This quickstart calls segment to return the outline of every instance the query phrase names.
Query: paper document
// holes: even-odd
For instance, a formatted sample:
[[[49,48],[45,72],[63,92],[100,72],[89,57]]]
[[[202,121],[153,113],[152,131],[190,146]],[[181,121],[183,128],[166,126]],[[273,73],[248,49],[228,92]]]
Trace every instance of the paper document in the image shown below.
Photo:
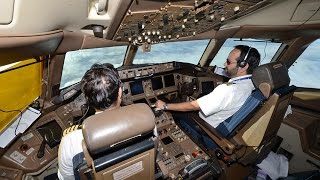
[[[0,136],[0,146],[1,148],[5,148],[16,136],[15,134],[24,133],[27,128],[41,115],[40,111],[37,110],[31,107],[28,107],[22,114],[20,122],[19,122],[20,117],[17,118],[14,123],[11,124]]]

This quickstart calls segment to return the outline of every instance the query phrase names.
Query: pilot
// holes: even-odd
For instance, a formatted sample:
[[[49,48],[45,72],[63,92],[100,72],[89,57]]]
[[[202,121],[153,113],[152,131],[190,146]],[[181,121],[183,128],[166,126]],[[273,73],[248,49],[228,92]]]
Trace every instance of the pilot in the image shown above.
[[[254,89],[254,86],[251,80],[251,75],[253,71],[260,63],[260,55],[256,48],[243,45],[237,45],[230,53],[224,65],[226,74],[228,74],[231,79],[226,83],[218,86],[210,93],[196,100],[187,102],[177,103],[166,103],[160,100],[155,103],[155,107],[165,110],[179,111],[183,112],[190,111],[195,111],[199,110],[199,116],[208,123],[215,128],[222,122],[234,114],[244,103]],[[173,114],[176,121],[197,140],[203,143],[206,148],[211,149],[215,149],[217,146],[205,133],[201,132],[195,128],[195,123],[190,118],[188,113],[177,113]]]
[[[121,85],[122,83],[116,70],[112,64],[107,63],[103,64],[94,64],[84,75],[81,81],[81,88],[87,100],[88,105],[94,107],[96,111],[96,114],[105,111],[120,107],[122,94],[122,89]],[[82,130],[78,128],[72,128],[73,131],[69,131],[64,136],[61,141],[59,148],[58,155],[58,162],[59,166],[58,173],[58,177],[60,180],[79,179],[78,173],[74,173],[74,163],[81,163],[76,161],[83,160],[82,154],[83,156],[82,141],[83,139]]]

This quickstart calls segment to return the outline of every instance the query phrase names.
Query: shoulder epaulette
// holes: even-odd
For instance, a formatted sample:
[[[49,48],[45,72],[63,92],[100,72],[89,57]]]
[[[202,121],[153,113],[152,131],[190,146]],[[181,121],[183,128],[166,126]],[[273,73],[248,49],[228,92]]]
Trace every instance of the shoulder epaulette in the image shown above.
[[[235,83],[232,82],[226,82],[222,84],[227,84],[225,85],[229,86],[231,85]]]
[[[82,128],[82,125],[73,125],[67,128],[63,131],[63,136],[67,135],[69,133]]]

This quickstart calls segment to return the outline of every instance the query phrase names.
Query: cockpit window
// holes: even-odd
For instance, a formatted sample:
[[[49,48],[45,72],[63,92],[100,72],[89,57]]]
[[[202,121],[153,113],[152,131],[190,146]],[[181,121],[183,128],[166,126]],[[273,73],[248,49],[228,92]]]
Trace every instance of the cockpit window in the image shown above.
[[[319,80],[320,73],[319,69],[320,63],[319,46],[320,48],[320,39],[318,39],[308,46],[308,47],[299,57],[295,62],[294,64],[290,66],[289,71],[289,75],[291,80],[291,84],[300,87],[313,88],[320,89],[320,78]]]
[[[186,62],[194,64],[198,64],[199,61],[204,51],[208,44],[209,40],[194,40],[196,41],[191,41],[171,42],[155,44],[151,45],[151,51],[149,52],[143,52],[141,47],[138,49],[137,53],[133,62],[134,64],[157,63],[161,63],[173,61],[182,62]]]
[[[71,51],[66,53],[61,79],[60,88],[61,89],[76,83],[80,81],[85,72],[95,63],[110,63],[117,67],[121,66],[123,62],[127,46],[116,46],[114,47],[96,48],[90,49],[86,49],[75,51]]]
[[[224,44],[219,51],[213,60],[210,65],[215,65],[220,67],[224,67],[224,63],[226,60],[231,50],[237,45],[247,45],[256,48],[259,52],[261,56],[261,60],[260,64],[264,64],[270,62],[272,58],[280,47],[281,43],[272,42],[268,41],[264,41],[253,39],[246,39],[241,41],[235,38],[231,38],[226,40]]]

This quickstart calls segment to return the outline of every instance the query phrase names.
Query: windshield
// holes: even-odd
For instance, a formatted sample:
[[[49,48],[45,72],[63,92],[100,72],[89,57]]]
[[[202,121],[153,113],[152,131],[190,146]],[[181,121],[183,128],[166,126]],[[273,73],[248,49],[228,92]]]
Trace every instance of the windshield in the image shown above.
[[[208,44],[209,40],[197,40],[193,41],[189,41],[171,42],[155,44],[151,45],[151,51],[149,52],[143,52],[141,47],[138,49],[137,53],[133,62],[134,64],[157,63],[161,63],[174,61],[181,62],[185,62],[193,64],[198,64],[199,61],[204,51]]]
[[[124,58],[127,46],[117,46],[113,47],[97,48],[91,49],[87,49],[75,51],[71,51],[66,53],[61,79],[60,88],[61,89],[76,83],[80,81],[85,72],[95,63],[109,63],[113,64],[116,68],[122,65]]]
[[[210,65],[215,65],[220,67],[224,67],[224,63],[226,60],[231,50],[237,45],[247,45],[256,48],[259,52],[261,56],[261,59],[260,64],[265,64],[271,61],[272,58],[280,47],[281,43],[277,43],[268,41],[264,41],[253,39],[247,39],[240,41],[239,39],[232,38],[228,39],[227,39],[213,60]]]

